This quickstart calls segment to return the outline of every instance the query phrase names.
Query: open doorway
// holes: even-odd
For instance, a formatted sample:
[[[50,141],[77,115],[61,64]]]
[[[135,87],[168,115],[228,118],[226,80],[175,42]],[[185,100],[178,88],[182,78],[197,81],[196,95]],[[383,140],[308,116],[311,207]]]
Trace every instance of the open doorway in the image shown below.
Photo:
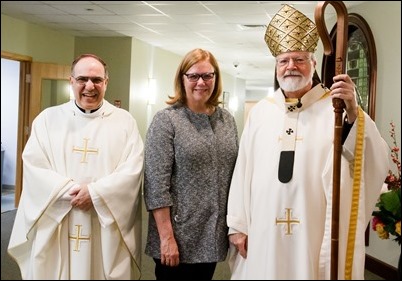
[[[21,156],[23,148],[28,138],[29,128],[28,122],[29,112],[29,101],[31,64],[32,58],[27,56],[20,55],[2,51],[1,53],[2,63],[2,100],[8,96],[5,89],[3,89],[3,82],[7,84],[12,80],[12,85],[9,86],[9,90],[12,91],[12,95],[13,105],[16,100],[18,106],[14,107],[10,104],[5,104],[7,108],[3,111],[3,104],[2,106],[2,142],[6,134],[15,135],[12,132],[16,130],[16,137],[14,140],[14,152],[11,144],[6,146],[5,155],[8,154],[7,147],[10,147],[10,158],[5,157],[5,161],[8,159],[16,164],[10,164],[9,166],[4,163],[4,167],[9,167],[11,171],[14,171],[12,175],[7,174],[7,183],[14,183],[14,206],[17,207],[22,189],[22,163]],[[3,58],[7,64],[15,66],[18,65],[16,73],[17,77],[11,78],[7,77],[8,81],[7,82],[5,76],[10,70],[7,68],[3,68]],[[7,122],[9,120],[15,120],[10,122],[10,128],[3,132],[3,122]],[[8,115],[4,116],[3,115],[6,110]],[[17,128],[14,127],[16,122]],[[7,109],[9,106],[11,110]]]
[[[33,62],[31,57],[11,53],[2,51],[1,53],[2,59],[7,59],[19,62],[20,63],[19,74],[19,87],[15,84],[15,88],[19,88],[18,95],[18,108],[17,112],[18,116],[16,155],[15,193],[14,202],[15,207],[18,207],[19,202],[22,191],[22,152],[29,137],[31,125],[34,119],[47,104],[41,104],[42,98],[42,91],[46,86],[47,79],[55,79],[68,80],[70,73],[70,66],[47,63]],[[60,99],[56,99],[56,103],[60,103]],[[53,82],[52,82],[50,87],[52,88]]]
[[[14,199],[16,179],[17,144],[18,134],[18,115],[19,93],[19,83],[20,63],[21,62],[2,58],[1,61],[1,155],[1,208],[2,212],[10,210],[15,208],[14,203]]]

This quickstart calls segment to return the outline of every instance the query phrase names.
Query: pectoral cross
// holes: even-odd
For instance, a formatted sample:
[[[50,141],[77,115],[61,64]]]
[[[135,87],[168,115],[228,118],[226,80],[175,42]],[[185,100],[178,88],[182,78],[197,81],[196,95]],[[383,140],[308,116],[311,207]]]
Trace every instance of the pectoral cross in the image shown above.
[[[286,231],[285,235],[292,235],[292,224],[300,224],[300,221],[296,219],[291,218],[292,214],[292,209],[290,208],[285,208],[286,210],[286,218],[284,219],[276,219],[276,225],[281,224],[285,224],[286,226]]]
[[[75,147],[74,145],[73,150],[73,152],[77,152],[82,153],[82,157],[80,163],[87,163],[87,154],[90,153],[98,153],[98,149],[90,148],[88,148],[88,143],[89,139],[88,138],[84,138],[84,146],[83,148]]]
[[[82,236],[81,233],[82,235],[81,231],[82,225],[75,225],[76,232],[77,233],[73,235],[69,235],[69,239],[71,240],[75,240],[75,245],[73,250],[79,252],[80,250],[80,245],[81,241],[90,241],[90,236]]]

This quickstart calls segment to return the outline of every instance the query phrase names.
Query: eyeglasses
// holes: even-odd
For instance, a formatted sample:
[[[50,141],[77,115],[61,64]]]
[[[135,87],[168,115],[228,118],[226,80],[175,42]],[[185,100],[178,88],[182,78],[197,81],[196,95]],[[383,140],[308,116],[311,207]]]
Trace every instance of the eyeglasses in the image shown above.
[[[102,84],[105,80],[105,78],[99,77],[91,77],[83,76],[79,76],[77,77],[73,77],[77,82],[78,84],[83,85],[85,85],[90,79],[93,84],[98,85]]]
[[[214,72],[208,72],[206,73],[199,74],[195,73],[192,73],[184,74],[190,82],[196,82],[198,81],[200,77],[204,80],[202,81],[208,81],[214,78],[215,74]]]
[[[307,57],[296,57],[294,58],[283,58],[277,59],[277,65],[281,67],[287,66],[290,62],[291,59],[295,65],[302,65],[307,64],[305,63],[311,59]]]

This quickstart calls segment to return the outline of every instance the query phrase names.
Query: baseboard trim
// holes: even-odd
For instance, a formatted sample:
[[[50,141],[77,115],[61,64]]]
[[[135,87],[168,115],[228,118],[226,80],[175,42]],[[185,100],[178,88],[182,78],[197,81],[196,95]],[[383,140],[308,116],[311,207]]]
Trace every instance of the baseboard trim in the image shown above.
[[[386,263],[367,254],[366,253],[365,264],[365,269],[366,269],[379,276],[385,279],[386,280],[398,280],[397,272],[397,268],[394,267]]]

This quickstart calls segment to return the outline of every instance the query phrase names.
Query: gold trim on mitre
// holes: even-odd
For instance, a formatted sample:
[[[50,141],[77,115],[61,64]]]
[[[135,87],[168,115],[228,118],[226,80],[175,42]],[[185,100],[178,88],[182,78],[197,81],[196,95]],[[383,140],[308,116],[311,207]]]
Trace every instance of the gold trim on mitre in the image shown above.
[[[275,57],[279,54],[286,52],[299,51],[315,52],[319,37],[316,26],[313,21],[312,21],[302,13],[290,6],[285,4],[272,19],[267,28],[265,35],[265,41],[273,56]]]

